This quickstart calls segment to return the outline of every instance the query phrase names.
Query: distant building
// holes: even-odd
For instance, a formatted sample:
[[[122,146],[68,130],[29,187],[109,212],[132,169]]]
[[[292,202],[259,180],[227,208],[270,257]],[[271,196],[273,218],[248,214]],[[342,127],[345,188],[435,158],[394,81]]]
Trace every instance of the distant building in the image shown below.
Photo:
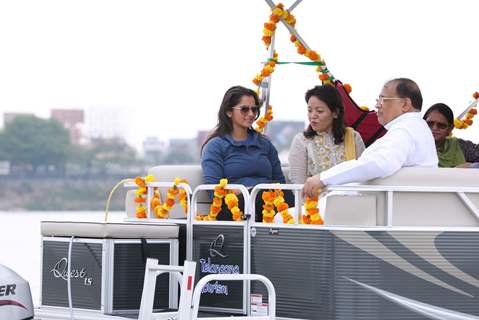
[[[127,116],[121,107],[111,106],[99,106],[97,107],[91,107],[86,110],[85,117],[85,134],[87,138],[92,139],[99,138],[106,139],[117,138],[119,137],[124,138],[128,129],[128,121]]]
[[[199,159],[199,151],[197,145],[196,139],[172,139],[169,141],[169,145],[167,153],[163,160],[165,164],[185,164],[198,163]]]
[[[162,154],[164,154],[166,150],[166,143],[162,141],[161,141],[156,137],[147,137],[143,142],[144,157],[147,162],[152,163],[158,164],[160,163]]]
[[[82,137],[82,126],[84,122],[84,111],[80,109],[51,109],[51,118],[56,120],[60,122],[64,127],[64,128],[68,130],[70,135],[70,142],[73,144],[80,144]]]
[[[34,116],[34,114],[32,113],[21,113],[11,112],[7,112],[3,114],[4,122],[4,126],[5,126],[13,121],[16,117],[21,116]]]

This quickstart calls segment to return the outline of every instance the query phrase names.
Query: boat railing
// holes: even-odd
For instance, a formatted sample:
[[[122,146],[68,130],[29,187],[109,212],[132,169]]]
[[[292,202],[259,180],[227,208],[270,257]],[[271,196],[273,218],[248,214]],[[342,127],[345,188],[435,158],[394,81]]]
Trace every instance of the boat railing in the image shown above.
[[[461,200],[464,205],[473,215],[479,223],[479,210],[467,194],[479,194],[479,187],[468,187],[446,186],[401,186],[379,185],[335,185],[333,186],[328,186],[325,192],[345,192],[349,191],[362,192],[384,193],[386,202],[386,218],[385,225],[389,227],[393,227],[394,213],[394,202],[395,194],[402,193],[436,193],[440,194],[449,193],[455,194]]]
[[[257,274],[210,274],[200,279],[196,285],[193,295],[192,306],[192,319],[194,320],[199,319],[198,314],[201,296],[204,287],[211,281],[258,281],[263,283],[266,287],[268,294],[268,316],[239,316],[209,317],[201,317],[202,320],[224,320],[233,319],[266,320],[272,320],[276,319],[276,291],[271,281],[264,276]]]

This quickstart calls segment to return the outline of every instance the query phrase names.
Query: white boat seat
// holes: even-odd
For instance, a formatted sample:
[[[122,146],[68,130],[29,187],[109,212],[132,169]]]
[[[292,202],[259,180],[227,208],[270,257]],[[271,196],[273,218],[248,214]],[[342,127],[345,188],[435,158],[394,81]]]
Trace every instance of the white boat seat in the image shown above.
[[[479,220],[464,203],[456,192],[462,188],[479,187],[479,170],[475,169],[409,167],[403,168],[388,178],[376,179],[363,183],[363,185],[411,187],[449,187],[455,191],[445,193],[433,192],[393,192],[393,226],[443,226],[470,227],[479,226]],[[374,220],[378,226],[386,224],[386,193],[366,192],[361,192],[359,196],[336,196],[333,202],[328,199],[326,210],[326,224],[349,224],[347,217],[362,216],[360,225],[374,225]],[[479,208],[479,193],[464,192],[472,204]],[[335,220],[334,213],[340,213],[341,217]],[[350,220],[358,222],[355,217]]]
[[[64,237],[101,238],[106,238],[135,239],[143,238],[152,239],[178,239],[179,226],[171,223],[157,223],[153,224],[139,223],[109,223],[87,222],[54,221],[41,221],[41,232],[42,236]]]

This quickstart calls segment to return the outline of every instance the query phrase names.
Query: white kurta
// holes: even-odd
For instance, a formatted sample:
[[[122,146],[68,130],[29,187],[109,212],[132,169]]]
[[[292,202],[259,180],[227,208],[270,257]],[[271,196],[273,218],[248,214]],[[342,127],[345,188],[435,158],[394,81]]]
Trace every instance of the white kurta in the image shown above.
[[[352,160],[341,163],[321,173],[320,178],[325,185],[335,185],[356,182],[361,182],[372,179],[390,176],[403,167],[419,166],[430,167],[438,167],[438,159],[434,139],[430,130],[426,123],[422,118],[420,112],[410,112],[402,115],[389,122],[385,126],[388,131],[384,136],[377,140],[365,150],[357,160]]]

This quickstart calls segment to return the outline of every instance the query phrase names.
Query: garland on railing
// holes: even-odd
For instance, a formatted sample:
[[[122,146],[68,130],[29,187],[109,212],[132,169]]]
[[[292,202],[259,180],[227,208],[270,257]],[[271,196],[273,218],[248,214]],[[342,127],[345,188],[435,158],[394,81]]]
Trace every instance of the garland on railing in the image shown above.
[[[224,178],[214,187],[214,195],[213,200],[211,204],[209,214],[205,215],[196,214],[196,220],[211,221],[217,221],[217,216],[221,210],[223,202],[223,198],[225,199],[225,203],[232,214],[233,221],[241,221],[243,216],[243,212],[239,209],[238,205],[239,201],[237,196],[233,191],[229,191],[224,188],[228,183],[228,179]]]
[[[178,197],[178,201],[183,208],[186,215],[187,212],[187,194],[185,190],[177,186],[181,183],[187,183],[187,179],[182,179],[177,177],[174,181],[173,187],[169,188],[167,191],[167,197],[166,201],[162,204],[159,198],[159,192],[157,197],[158,201],[155,201],[156,206],[153,207],[153,203],[152,202],[153,211],[158,218],[164,219],[168,218],[170,212],[176,201],[176,197]]]
[[[325,223],[324,222],[320,214],[318,207],[318,198],[312,199],[308,197],[307,196],[304,204],[305,208],[305,214],[301,216],[301,223],[304,224],[316,224],[320,225]]]
[[[473,106],[476,106],[479,98],[479,92],[475,92],[472,97],[476,100],[474,103],[470,104],[472,105],[465,110],[467,111],[462,119],[458,118],[454,119],[454,127],[458,129],[465,129],[472,125],[473,123],[473,118],[477,113],[477,109]]]
[[[147,218],[146,211],[147,184],[148,182],[152,182],[155,180],[154,176],[150,175],[148,175],[144,177],[138,176],[135,179],[135,184],[137,185],[137,189],[135,192],[136,196],[134,201],[137,203],[136,212],[136,217],[139,218]]]
[[[274,218],[276,214],[275,207],[278,213],[280,213],[283,219],[283,223],[288,224],[294,224],[295,222],[294,218],[289,212],[289,207],[284,198],[284,194],[282,190],[278,189],[272,191],[263,191],[262,195],[262,199],[264,203],[262,213],[262,223],[274,223]]]
[[[169,212],[176,202],[176,198],[178,195],[178,200],[183,208],[185,213],[187,213],[187,191],[177,186],[181,183],[187,183],[188,180],[176,177],[174,181],[174,185],[167,190],[167,200],[162,205],[160,194],[158,188],[154,188],[153,196],[150,202],[150,205],[157,218],[165,219],[169,217]],[[139,176],[134,179],[137,186],[135,202],[137,203],[136,212],[136,218],[146,218],[146,206],[147,182],[155,182],[155,176],[149,175],[143,178]]]
[[[288,224],[294,224],[295,222],[294,218],[293,217],[289,212],[289,205],[285,202],[284,195],[283,191],[279,189],[276,189],[274,193],[275,197],[273,201],[274,204],[278,213],[280,213],[283,219],[283,223]]]
[[[265,223],[273,223],[275,214],[276,214],[274,210],[274,202],[275,196],[273,191],[263,191],[262,195],[262,199],[264,203],[263,205],[262,216],[262,222]]]

